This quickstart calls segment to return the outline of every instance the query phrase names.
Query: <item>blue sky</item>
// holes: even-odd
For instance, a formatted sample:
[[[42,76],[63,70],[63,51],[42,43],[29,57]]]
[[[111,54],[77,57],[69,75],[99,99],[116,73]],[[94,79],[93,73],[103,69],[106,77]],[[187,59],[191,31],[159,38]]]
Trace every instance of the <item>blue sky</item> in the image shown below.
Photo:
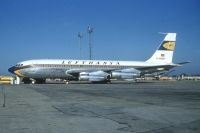
[[[18,62],[31,59],[50,58],[79,59],[79,46],[77,34],[79,32],[83,32],[84,36],[82,40],[83,51],[82,49],[83,59],[88,59],[88,36],[86,31],[88,24],[95,28],[92,38],[93,48],[93,59],[126,60],[147,60],[153,53],[163,39],[163,35],[158,34],[158,32],[174,32],[178,33],[176,50],[174,54],[174,62],[188,61],[188,60],[193,62],[175,70],[177,73],[200,74],[200,46],[199,42],[200,34],[200,4],[199,0],[0,0],[0,74],[8,74],[7,69]]]

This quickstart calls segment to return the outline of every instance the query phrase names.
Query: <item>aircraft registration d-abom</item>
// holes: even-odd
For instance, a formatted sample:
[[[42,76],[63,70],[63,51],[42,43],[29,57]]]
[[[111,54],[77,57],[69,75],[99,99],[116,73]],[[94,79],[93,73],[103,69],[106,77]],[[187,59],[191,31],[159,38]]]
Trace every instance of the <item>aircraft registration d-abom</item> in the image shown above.
[[[70,60],[62,59],[48,59],[30,60],[17,63],[16,65],[7,70],[12,73],[18,77],[25,83],[45,83],[46,79],[62,79],[68,81],[76,80],[77,81],[105,82],[109,82],[113,79],[134,79],[148,75],[155,74],[155,73],[159,74],[168,72],[172,68],[180,66],[190,62],[185,62],[173,64],[172,60],[176,42],[176,33],[167,33],[164,39],[158,48],[152,56],[148,60],[144,61],[122,61],[100,60],[74,60],[68,59]]]

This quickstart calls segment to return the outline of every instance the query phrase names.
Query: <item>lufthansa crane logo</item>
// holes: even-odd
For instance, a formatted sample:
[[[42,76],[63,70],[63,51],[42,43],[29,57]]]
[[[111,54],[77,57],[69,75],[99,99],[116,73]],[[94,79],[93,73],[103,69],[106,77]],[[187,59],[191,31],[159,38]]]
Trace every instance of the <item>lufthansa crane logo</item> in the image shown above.
[[[164,42],[163,46],[165,49],[173,51],[175,47],[175,42]]]

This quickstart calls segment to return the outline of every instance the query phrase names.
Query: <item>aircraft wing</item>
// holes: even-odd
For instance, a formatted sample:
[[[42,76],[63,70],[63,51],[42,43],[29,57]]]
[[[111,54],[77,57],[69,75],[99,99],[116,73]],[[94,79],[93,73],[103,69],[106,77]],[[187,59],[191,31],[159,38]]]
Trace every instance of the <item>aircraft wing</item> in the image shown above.
[[[168,65],[160,65],[147,67],[135,68],[141,71],[141,75],[155,73],[155,72],[159,72],[168,71],[173,68],[176,67],[181,66],[178,64],[172,64]]]
[[[191,63],[189,61],[183,62],[182,62],[174,64],[161,65],[149,66],[151,67],[147,66],[148,67],[135,68],[141,71],[141,75],[148,74],[150,74],[156,72],[168,71],[173,68],[176,67],[182,66],[184,64]]]

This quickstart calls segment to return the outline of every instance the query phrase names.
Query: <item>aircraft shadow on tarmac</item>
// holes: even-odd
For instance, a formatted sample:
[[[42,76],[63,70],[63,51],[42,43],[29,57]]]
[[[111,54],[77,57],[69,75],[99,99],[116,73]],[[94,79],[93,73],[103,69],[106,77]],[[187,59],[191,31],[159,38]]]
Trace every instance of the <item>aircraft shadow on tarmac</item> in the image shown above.
[[[107,83],[103,82],[91,82],[93,83],[86,81],[85,82],[83,81],[79,82],[81,81],[73,81],[68,83],[69,84],[109,84],[107,85],[112,84],[142,84],[140,83],[144,84],[145,82],[145,84],[152,83],[157,83],[154,81],[136,81],[138,82],[132,81],[115,81]],[[61,82],[48,82],[45,84],[65,84],[67,83]]]

